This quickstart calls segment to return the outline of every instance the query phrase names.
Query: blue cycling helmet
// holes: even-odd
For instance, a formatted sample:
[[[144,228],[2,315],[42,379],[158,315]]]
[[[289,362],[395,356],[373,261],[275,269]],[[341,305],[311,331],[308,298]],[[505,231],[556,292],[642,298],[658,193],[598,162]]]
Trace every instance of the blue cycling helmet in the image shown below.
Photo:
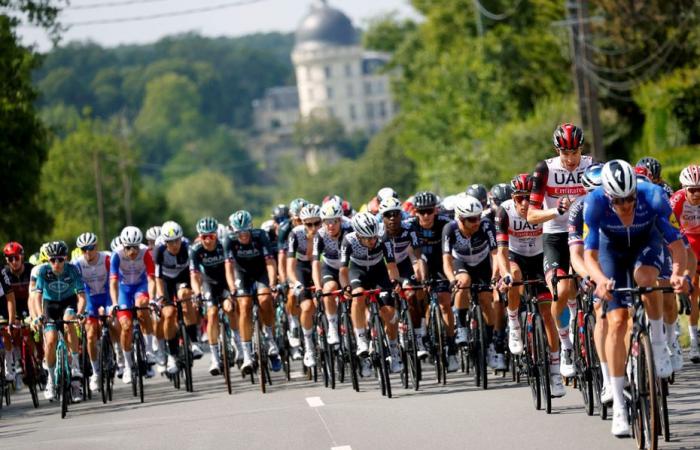
[[[595,163],[586,168],[583,174],[582,179],[582,184],[587,193],[602,185],[602,180],[601,180],[603,164],[601,163]]]

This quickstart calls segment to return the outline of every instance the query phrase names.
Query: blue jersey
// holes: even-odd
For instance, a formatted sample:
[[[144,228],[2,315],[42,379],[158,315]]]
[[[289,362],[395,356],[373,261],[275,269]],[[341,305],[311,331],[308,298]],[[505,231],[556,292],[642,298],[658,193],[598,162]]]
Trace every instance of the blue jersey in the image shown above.
[[[585,197],[583,214],[586,227],[584,235],[585,250],[598,250],[602,239],[611,248],[622,251],[633,248],[641,248],[657,236],[657,228],[667,243],[681,239],[680,231],[670,223],[671,207],[667,196],[661,187],[648,183],[639,183],[637,187],[634,217],[630,226],[623,225],[617,214],[613,209],[610,199],[605,195],[603,187],[599,187]]]
[[[62,301],[84,291],[84,285],[80,274],[78,268],[71,264],[65,262],[63,270],[60,274],[54,272],[49,264],[42,265],[39,269],[36,280],[36,291],[41,292],[43,301]]]

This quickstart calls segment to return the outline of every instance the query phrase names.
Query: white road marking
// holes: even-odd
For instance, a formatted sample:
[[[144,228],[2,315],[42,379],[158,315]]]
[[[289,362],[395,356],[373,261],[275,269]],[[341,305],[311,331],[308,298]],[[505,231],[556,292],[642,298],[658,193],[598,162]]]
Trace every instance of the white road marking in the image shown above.
[[[331,447],[331,450],[352,450],[351,446],[347,445],[343,445],[345,446],[341,446]]]
[[[313,408],[324,406],[324,404],[320,397],[307,397],[306,400],[309,406]]]

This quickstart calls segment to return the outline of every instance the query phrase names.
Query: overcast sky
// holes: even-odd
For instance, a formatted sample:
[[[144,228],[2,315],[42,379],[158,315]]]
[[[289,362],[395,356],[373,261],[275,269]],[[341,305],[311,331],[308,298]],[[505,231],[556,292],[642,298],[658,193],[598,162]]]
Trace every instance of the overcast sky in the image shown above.
[[[300,21],[308,13],[312,0],[116,0],[72,0],[61,14],[61,24],[75,24],[63,34],[63,43],[78,40],[91,40],[105,46],[115,46],[121,44],[146,43],[156,41],[163,36],[192,31],[208,36],[238,36],[257,32],[280,31],[285,32],[294,31]],[[419,18],[407,0],[328,0],[328,4],[348,14],[355,26],[363,25],[365,19],[384,13],[396,11],[400,17]],[[51,49],[51,45],[44,31],[33,27],[20,27],[19,32],[24,44],[35,44],[43,51]],[[181,12],[191,11],[183,15],[145,20],[137,20],[108,24],[80,24],[87,22],[140,17]],[[195,13],[190,10],[212,7],[211,11]]]

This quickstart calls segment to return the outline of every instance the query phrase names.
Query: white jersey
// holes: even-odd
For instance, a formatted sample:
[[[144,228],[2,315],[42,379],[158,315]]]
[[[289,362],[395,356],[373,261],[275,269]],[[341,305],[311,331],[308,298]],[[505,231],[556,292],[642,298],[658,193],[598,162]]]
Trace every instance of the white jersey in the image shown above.
[[[110,268],[110,255],[106,252],[99,252],[97,260],[94,264],[90,264],[83,255],[76,259],[73,264],[78,268],[87,291],[91,295],[96,295],[108,293],[108,283]]]
[[[504,246],[507,241],[509,251],[525,257],[540,255],[543,251],[542,235],[543,231],[542,224],[531,224],[519,214],[512,199],[503,202],[499,208],[495,216],[497,239],[500,246]]]

